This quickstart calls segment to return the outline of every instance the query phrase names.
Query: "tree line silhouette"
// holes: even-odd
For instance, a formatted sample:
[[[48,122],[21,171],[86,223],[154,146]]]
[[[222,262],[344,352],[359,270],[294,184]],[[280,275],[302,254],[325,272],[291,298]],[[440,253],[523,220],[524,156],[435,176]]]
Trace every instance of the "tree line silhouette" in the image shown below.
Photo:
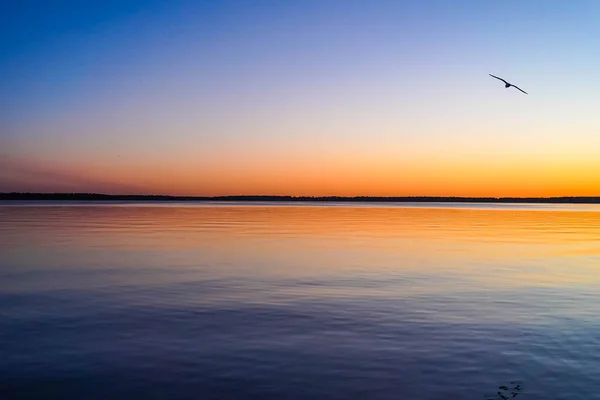
[[[12,192],[10,193],[0,193],[0,200],[25,201],[129,201],[173,201],[248,201],[253,202],[257,201],[268,202],[383,202],[421,202],[425,203],[442,202],[483,203],[563,203],[600,204],[600,197],[492,197],[458,197],[436,196],[392,196],[388,197],[378,196],[291,196],[269,195],[239,195],[217,196],[180,196],[158,195],[122,195],[91,193],[30,193]]]

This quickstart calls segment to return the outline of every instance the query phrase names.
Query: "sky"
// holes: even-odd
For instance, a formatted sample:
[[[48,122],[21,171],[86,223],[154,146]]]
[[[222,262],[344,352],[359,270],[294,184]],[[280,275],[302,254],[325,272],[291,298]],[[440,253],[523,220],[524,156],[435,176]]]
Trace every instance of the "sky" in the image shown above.
[[[163,1],[155,0],[5,0],[0,5],[0,192],[90,192],[140,194],[203,195],[269,194],[274,195],[477,196],[600,196],[600,2],[591,1],[345,0]],[[498,75],[526,90],[526,95],[489,76]]]

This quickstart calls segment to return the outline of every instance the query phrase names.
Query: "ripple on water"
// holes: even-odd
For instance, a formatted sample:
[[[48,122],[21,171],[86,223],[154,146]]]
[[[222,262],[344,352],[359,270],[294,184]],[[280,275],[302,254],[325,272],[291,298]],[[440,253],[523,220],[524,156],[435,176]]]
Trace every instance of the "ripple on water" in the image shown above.
[[[0,389],[11,397],[95,398],[269,398],[482,399],[497,395],[498,387],[516,379],[523,382],[522,399],[600,399],[600,290],[599,260],[600,214],[593,208],[487,206],[422,208],[390,206],[350,206],[140,205],[121,204],[117,206],[0,206],[0,302],[2,306],[0,324]]]

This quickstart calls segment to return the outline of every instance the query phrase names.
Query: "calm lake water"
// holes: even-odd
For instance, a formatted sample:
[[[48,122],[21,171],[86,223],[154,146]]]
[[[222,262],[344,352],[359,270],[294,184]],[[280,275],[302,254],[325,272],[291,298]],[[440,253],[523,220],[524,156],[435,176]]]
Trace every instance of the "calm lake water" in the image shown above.
[[[451,205],[417,205],[153,204],[29,204],[0,203],[0,398],[171,399],[249,398],[266,399],[498,399],[498,387],[518,379],[523,387],[517,399],[600,399],[600,208],[595,206]]]

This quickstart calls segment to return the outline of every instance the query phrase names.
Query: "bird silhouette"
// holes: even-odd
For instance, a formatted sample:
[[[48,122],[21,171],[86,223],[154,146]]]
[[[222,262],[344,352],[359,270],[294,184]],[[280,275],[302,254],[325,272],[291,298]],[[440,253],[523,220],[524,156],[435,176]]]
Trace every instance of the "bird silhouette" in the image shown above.
[[[505,83],[505,88],[513,87],[526,94],[529,94],[515,85],[511,84],[505,80],[496,76],[489,74],[491,76],[499,80],[500,80]]]

